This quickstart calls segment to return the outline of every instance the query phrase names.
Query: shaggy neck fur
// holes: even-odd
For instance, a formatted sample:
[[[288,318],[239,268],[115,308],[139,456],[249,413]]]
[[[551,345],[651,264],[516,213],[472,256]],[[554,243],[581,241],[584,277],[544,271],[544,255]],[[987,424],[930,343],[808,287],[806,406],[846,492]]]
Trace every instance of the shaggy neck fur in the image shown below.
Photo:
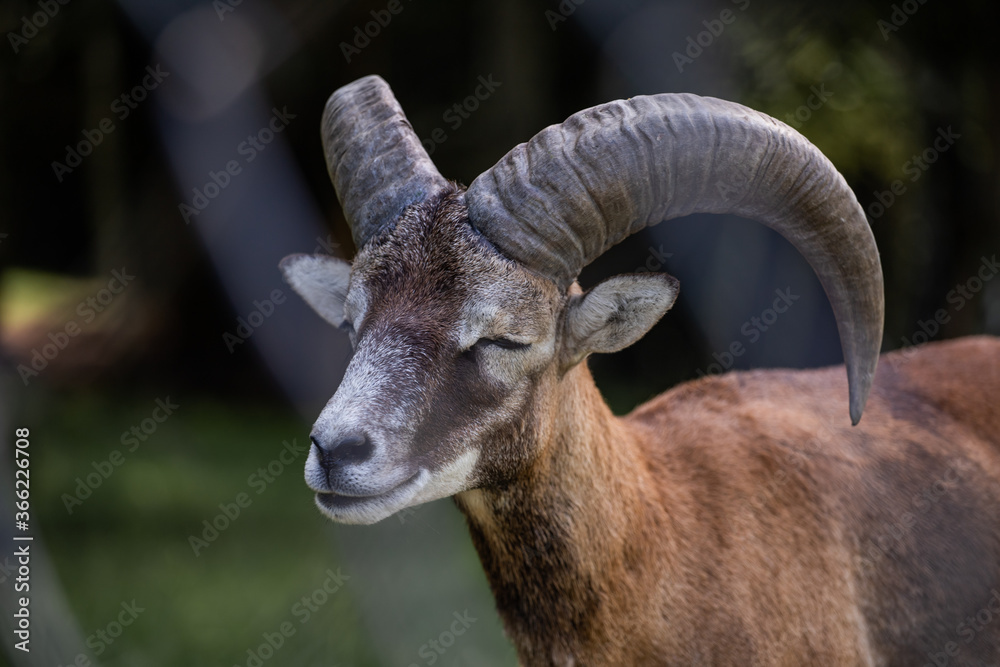
[[[479,489],[458,495],[455,500],[467,517],[474,542],[488,576],[501,615],[525,665],[615,664],[631,654],[638,658],[653,648],[637,645],[638,625],[646,625],[639,615],[653,610],[645,603],[658,594],[642,584],[650,573],[646,571],[654,562],[660,574],[673,563],[664,554],[651,555],[650,533],[660,536],[655,548],[668,547],[666,504],[628,426],[611,414],[594,383],[585,362],[571,369],[558,384],[556,399],[549,404],[553,412],[535,434],[539,456],[522,476],[502,488]]]

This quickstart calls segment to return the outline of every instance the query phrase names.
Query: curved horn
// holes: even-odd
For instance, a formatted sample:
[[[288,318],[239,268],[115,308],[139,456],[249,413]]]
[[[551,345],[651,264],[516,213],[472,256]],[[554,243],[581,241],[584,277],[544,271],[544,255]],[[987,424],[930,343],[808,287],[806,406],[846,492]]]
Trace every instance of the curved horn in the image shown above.
[[[830,161],[802,135],[775,119],[735,103],[687,94],[663,94],[616,101],[578,112],[559,125],[550,126],[514,149],[472,183],[465,194],[470,220],[502,253],[566,287],[586,264],[629,235],[662,221],[695,213],[735,214],[759,221],[784,235],[811,264],[829,297],[837,320],[848,375],[852,423],[860,419],[873,379],[882,337],[883,315],[883,285],[878,252],[866,218],[852,191]]]
[[[338,89],[328,99],[323,116],[321,129],[328,170],[357,247],[361,248],[386,222],[395,221],[407,206],[423,201],[446,187],[448,183],[439,173],[421,144],[386,82],[379,76],[366,76]]]

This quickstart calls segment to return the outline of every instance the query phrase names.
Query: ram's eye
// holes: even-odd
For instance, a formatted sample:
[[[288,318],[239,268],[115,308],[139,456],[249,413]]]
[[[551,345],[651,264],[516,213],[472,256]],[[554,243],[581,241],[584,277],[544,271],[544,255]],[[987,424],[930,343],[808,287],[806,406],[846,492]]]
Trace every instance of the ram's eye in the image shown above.
[[[476,345],[481,346],[495,346],[503,349],[512,350],[525,349],[531,345],[528,343],[521,343],[502,337],[500,338],[481,338]]]
[[[468,359],[474,359],[477,352],[488,347],[494,347],[509,350],[517,350],[529,348],[530,344],[526,343],[521,343],[505,338],[484,338],[479,339],[475,344],[461,353],[462,356]]]

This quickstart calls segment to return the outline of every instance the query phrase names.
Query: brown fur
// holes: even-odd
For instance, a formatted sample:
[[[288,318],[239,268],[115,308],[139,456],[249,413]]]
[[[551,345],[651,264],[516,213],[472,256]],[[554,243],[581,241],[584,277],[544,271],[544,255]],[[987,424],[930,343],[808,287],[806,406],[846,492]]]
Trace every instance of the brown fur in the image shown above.
[[[584,364],[571,369],[555,387],[558,394],[549,404],[553,437],[529,471],[509,486],[467,492],[456,497],[466,514],[505,623],[525,665],[923,665],[950,647],[958,650],[948,665],[988,665],[1000,660],[1000,615],[972,636],[960,625],[983,608],[1000,583],[1000,341],[982,336],[883,356],[864,420],[853,428],[844,413],[847,391],[843,367],[806,371],[755,371],[702,379],[674,388],[620,420],[608,412]]]
[[[458,189],[411,209],[392,227],[365,245],[355,261],[344,312],[356,328],[357,353],[332,404],[352,408],[350,424],[335,408],[321,415],[313,432],[333,440],[348,429],[368,428],[389,462],[375,472],[390,474],[401,464],[436,475],[463,454],[476,454],[455,501],[465,514],[505,625],[524,665],[919,666],[941,660],[968,667],[1000,663],[1000,613],[982,627],[970,624],[1000,586],[1000,340],[983,336],[883,355],[863,421],[849,426],[845,369],[738,372],[685,383],[619,419],[610,414],[574,344],[566,312],[581,301],[578,286],[567,293],[503,257],[468,224]],[[522,350],[504,350],[475,342],[502,337],[531,340]]]

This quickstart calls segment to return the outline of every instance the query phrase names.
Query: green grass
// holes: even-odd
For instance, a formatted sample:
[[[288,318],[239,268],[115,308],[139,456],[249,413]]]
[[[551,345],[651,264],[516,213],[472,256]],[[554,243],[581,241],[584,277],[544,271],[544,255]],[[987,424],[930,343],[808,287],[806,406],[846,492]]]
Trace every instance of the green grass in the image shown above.
[[[470,609],[479,620],[437,664],[514,665],[513,652],[503,638],[481,569],[457,513],[447,500],[421,508],[401,522],[393,517],[374,527],[336,527],[319,514],[302,479],[304,453],[262,489],[247,478],[279,456],[283,441],[306,441],[309,426],[288,411],[258,407],[240,409],[215,402],[170,396],[181,407],[132,453],[120,443],[121,434],[151,415],[154,397],[119,399],[96,396],[61,396],[30,407],[28,412],[46,416],[32,424],[34,521],[39,525],[84,639],[116,618],[122,603],[134,601],[145,610],[98,658],[101,665],[247,665],[249,648],[256,648],[285,621],[296,631],[264,665],[335,665],[428,664],[417,652],[423,643],[447,627],[452,612]],[[233,503],[239,493],[247,493],[251,504],[196,557],[188,541],[220,512],[219,503]],[[69,514],[62,499],[116,448],[125,461]],[[327,570],[339,569],[349,580],[307,619],[293,606],[325,584]],[[81,645],[80,651],[94,659],[95,650]]]

